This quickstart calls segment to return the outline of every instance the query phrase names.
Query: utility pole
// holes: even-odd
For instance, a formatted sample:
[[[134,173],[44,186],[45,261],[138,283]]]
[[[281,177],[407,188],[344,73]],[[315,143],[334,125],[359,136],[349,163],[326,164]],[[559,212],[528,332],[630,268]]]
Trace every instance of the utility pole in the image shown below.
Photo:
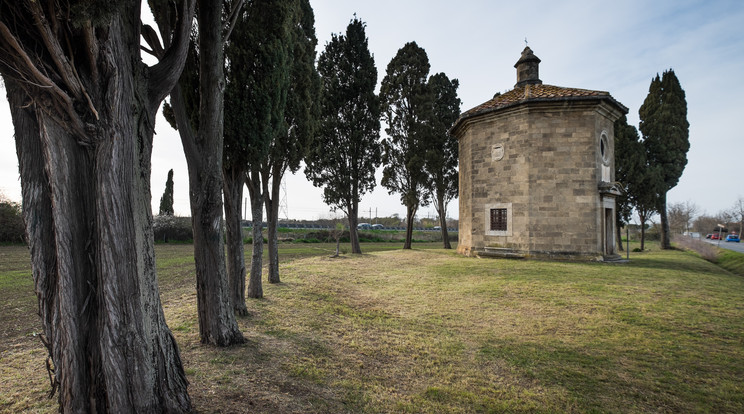
[[[288,206],[287,187],[286,183],[286,179],[283,179],[281,183],[281,192],[279,208],[279,214],[280,218],[283,214],[284,220],[289,221]]]

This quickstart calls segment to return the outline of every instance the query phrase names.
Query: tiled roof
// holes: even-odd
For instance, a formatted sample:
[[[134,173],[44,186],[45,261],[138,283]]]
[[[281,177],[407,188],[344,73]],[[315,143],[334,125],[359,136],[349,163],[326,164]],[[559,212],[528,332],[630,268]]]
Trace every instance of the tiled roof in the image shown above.
[[[517,87],[503,94],[497,95],[492,99],[463,113],[453,127],[453,130],[464,120],[480,114],[495,111],[512,106],[529,102],[537,102],[571,100],[598,99],[608,99],[622,110],[627,113],[627,108],[618,102],[607,92],[574,88],[570,88],[541,84],[528,84],[526,85]]]

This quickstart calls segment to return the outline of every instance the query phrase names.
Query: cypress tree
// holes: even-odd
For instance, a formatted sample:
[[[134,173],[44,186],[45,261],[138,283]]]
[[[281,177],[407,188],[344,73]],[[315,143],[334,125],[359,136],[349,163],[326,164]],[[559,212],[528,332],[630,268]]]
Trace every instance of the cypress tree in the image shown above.
[[[431,116],[433,98],[427,84],[427,79],[430,68],[427,53],[414,42],[409,42],[400,50],[387,66],[386,75],[381,84],[381,95],[383,102],[383,118],[388,125],[385,132],[389,135],[383,142],[383,172],[382,185],[388,189],[390,193],[399,193],[403,204],[406,208],[407,220],[406,236],[404,249],[411,249],[411,244],[414,218],[419,206],[428,204],[428,194],[425,189],[428,183],[425,168],[426,137],[429,131],[427,121]]]
[[[288,65],[288,87],[284,110],[283,129],[278,129],[271,143],[269,156],[262,165],[262,183],[267,216],[268,264],[268,282],[279,283],[278,228],[279,202],[281,182],[286,171],[296,172],[304,159],[310,146],[313,142],[319,110],[318,100],[320,81],[315,65],[317,39],[315,34],[313,10],[308,0],[282,0],[289,3],[289,13],[287,23],[287,35],[284,39],[289,58]]]
[[[173,202],[174,204],[173,195],[173,169],[169,170],[165,189],[163,195],[160,200],[159,215],[173,215],[174,213]]]
[[[243,188],[240,179],[244,177],[250,195],[253,226],[253,248],[247,296],[251,298],[263,298],[262,280],[263,240],[262,228],[265,191],[260,177],[269,173],[266,165],[274,137],[286,130],[285,111],[289,86],[290,60],[288,43],[291,7],[295,0],[256,0],[248,3],[238,19],[226,51],[227,61],[227,84],[225,96],[225,157],[228,170],[222,173],[228,178],[228,186],[235,190]],[[244,274],[235,271],[230,274],[231,294],[240,314],[244,308]],[[240,254],[235,254],[242,246],[242,235],[234,231],[228,241],[229,264],[240,258]],[[229,223],[236,222],[241,200],[236,195],[225,199],[231,205]]]
[[[343,211],[348,218],[352,253],[361,253],[357,228],[359,203],[363,194],[375,188],[375,171],[381,161],[381,150],[379,142],[380,118],[379,100],[374,91],[377,83],[377,72],[373,56],[369,51],[364,22],[355,17],[349,24],[345,35],[334,35],[319,58],[318,69],[322,79],[321,100],[321,113],[319,138],[306,158],[305,175],[317,186],[324,186],[324,202]]]
[[[666,195],[669,190],[677,185],[687,163],[686,155],[689,149],[689,124],[687,120],[687,107],[685,93],[673,70],[664,71],[661,78],[657,75],[652,81],[649,89],[649,93],[639,111],[640,119],[639,129],[643,135],[648,165],[657,179],[656,208],[660,215],[661,221],[661,247],[665,249],[670,248],[669,225],[666,212]]]
[[[460,100],[457,95],[457,90],[460,82],[456,79],[451,80],[443,73],[438,73],[429,78],[428,85],[433,101],[430,122],[429,120],[430,134],[425,141],[426,146],[425,155],[425,169],[428,175],[428,184],[425,190],[429,193],[429,197],[433,202],[439,217],[444,249],[451,249],[446,221],[448,202],[458,194],[458,142],[456,138],[449,134],[449,130],[460,115]]]

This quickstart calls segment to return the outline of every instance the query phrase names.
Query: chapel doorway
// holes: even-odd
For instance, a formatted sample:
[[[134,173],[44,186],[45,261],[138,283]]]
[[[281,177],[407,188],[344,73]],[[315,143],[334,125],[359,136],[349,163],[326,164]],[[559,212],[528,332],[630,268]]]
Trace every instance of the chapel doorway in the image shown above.
[[[604,225],[605,230],[604,247],[604,251],[605,255],[611,255],[615,254],[615,247],[614,238],[615,234],[614,229],[615,222],[612,208],[604,208]]]

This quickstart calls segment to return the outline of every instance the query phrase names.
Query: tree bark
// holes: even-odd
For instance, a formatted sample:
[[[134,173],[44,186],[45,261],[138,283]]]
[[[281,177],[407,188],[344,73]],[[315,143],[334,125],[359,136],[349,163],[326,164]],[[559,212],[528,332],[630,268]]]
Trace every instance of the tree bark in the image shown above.
[[[221,36],[221,2],[211,5],[201,2],[198,13],[199,29],[199,81],[200,103],[198,131],[194,134],[179,87],[174,88],[171,94],[171,104],[183,144],[189,174],[190,203],[192,215],[197,286],[197,302],[201,343],[226,346],[244,342],[231,306],[225,261],[225,249],[222,228],[222,187],[223,111],[224,74],[223,51]]]
[[[617,246],[619,251],[624,251],[624,249],[622,241],[622,223],[618,220],[616,220],[616,227],[615,225],[616,232]]]
[[[640,230],[641,232],[640,249],[642,252],[645,248],[645,225],[647,220],[646,215],[639,212]]]
[[[260,177],[258,171],[252,171],[247,182],[251,202],[252,220],[252,256],[250,274],[248,285],[248,297],[253,298],[263,298],[262,283],[263,234],[262,235],[263,213],[263,206],[262,187]]]
[[[161,98],[148,87],[148,71],[134,63],[139,54],[139,11],[137,7],[114,15],[98,30],[91,60],[98,67],[80,69],[90,105],[76,108],[76,115],[87,121],[84,135],[51,113],[45,93],[29,93],[32,89],[4,75],[14,125],[24,201],[23,206],[31,253],[33,274],[46,345],[54,367],[54,387],[59,391],[60,412],[188,412],[191,407],[177,345],[165,322],[156,279],[150,189],[150,162],[154,119]],[[97,108],[96,118],[87,111]]]
[[[418,206],[414,207],[406,206],[407,213],[406,236],[403,249],[412,249],[412,241],[413,223]]]
[[[271,185],[270,189],[268,187],[268,177],[264,177],[264,195],[270,191],[270,196],[265,196],[265,200],[268,227],[267,231],[268,253],[269,264],[268,265],[268,279],[269,283],[280,283],[278,248],[278,215],[280,191],[283,172],[283,166],[273,166]]]
[[[354,199],[350,204],[348,218],[349,225],[350,241],[352,249],[352,253],[362,254],[359,238],[358,227],[358,202]]]
[[[246,275],[241,217],[241,212],[245,174],[241,167],[231,167],[223,170],[226,226],[227,262],[227,267],[231,304],[236,315],[244,316],[248,314],[245,299],[245,283]]]
[[[449,239],[447,226],[446,219],[446,206],[442,192],[437,192],[436,196],[437,200],[435,204],[440,220],[440,226],[444,249],[452,249],[451,244]]]

